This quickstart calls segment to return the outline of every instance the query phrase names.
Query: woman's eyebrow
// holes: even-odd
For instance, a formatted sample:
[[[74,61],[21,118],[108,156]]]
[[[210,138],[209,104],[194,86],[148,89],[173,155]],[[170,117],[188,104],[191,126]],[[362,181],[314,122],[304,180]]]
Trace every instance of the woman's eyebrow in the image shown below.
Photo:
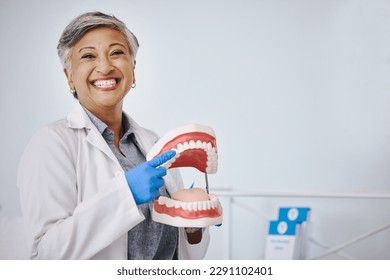
[[[124,48],[126,48],[126,46],[121,43],[113,43],[108,46],[112,47],[116,45],[118,45]]]
[[[79,49],[79,54],[82,50],[87,49],[96,49],[93,47],[83,47]]]
[[[118,45],[124,48],[126,48],[126,46],[124,44],[120,43],[113,43],[108,46],[111,47]],[[97,48],[90,46],[85,46],[87,47],[83,47],[79,49],[79,54],[82,50],[86,49],[90,49],[94,50]]]

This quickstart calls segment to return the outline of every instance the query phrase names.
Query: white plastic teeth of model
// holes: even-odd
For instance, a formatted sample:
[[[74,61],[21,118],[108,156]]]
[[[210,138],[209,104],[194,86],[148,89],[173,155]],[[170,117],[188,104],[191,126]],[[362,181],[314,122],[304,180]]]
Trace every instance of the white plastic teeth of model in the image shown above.
[[[175,200],[172,199],[164,196],[160,196],[158,199],[158,203],[161,205],[166,205],[166,207],[171,208],[181,208],[184,210],[192,211],[203,210],[208,210],[213,209],[218,207],[219,203],[219,201],[217,197],[213,195],[210,195],[210,200],[206,201],[186,202]]]
[[[212,174],[217,172],[218,156],[216,149],[214,148],[210,142],[202,142],[199,140],[195,142],[196,141],[192,140],[188,142],[179,143],[176,148],[177,149],[171,149],[176,151],[176,156],[169,161],[163,166],[168,169],[176,160],[179,156],[180,158],[180,153],[190,149],[204,149],[207,154],[207,166],[206,171],[208,174]]]
[[[116,81],[115,79],[111,79],[107,80],[98,80],[94,82],[94,86],[101,88],[109,88],[115,86],[117,82]]]

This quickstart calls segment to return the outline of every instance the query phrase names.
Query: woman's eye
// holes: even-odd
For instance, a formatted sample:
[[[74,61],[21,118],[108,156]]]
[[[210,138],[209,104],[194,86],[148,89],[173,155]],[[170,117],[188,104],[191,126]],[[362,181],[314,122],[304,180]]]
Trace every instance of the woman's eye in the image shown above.
[[[84,56],[83,54],[81,58],[84,59],[90,59],[94,58],[94,55],[90,54],[84,54]]]
[[[111,55],[115,55],[113,56],[117,55],[121,55],[125,53],[124,52],[120,50],[115,50],[117,51],[113,51]]]

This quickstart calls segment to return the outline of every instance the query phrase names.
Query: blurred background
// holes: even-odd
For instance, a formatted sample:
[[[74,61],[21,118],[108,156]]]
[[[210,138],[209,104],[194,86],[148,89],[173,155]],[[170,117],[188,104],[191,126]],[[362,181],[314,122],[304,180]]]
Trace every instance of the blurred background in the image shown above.
[[[76,16],[86,11],[100,11],[118,16],[136,35],[140,43],[136,69],[137,86],[126,98],[124,109],[140,124],[162,135],[170,129],[190,123],[200,123],[211,127],[216,131],[219,154],[219,171],[209,176],[210,192],[225,192],[220,197],[226,212],[224,226],[211,228],[212,239],[206,259],[263,259],[269,220],[277,218],[278,208],[284,206],[311,207],[310,235],[308,258],[315,258],[331,248],[362,236],[362,240],[323,257],[327,259],[390,259],[390,198],[390,2],[386,0],[213,0],[183,1],[179,0],[109,1],[88,0],[82,1],[0,0],[0,81],[1,87],[0,118],[3,124],[0,146],[2,158],[0,162],[0,234],[2,241],[20,244],[10,256],[0,251],[0,258],[23,258],[21,214],[16,179],[17,168],[22,152],[33,133],[42,126],[65,116],[73,109],[76,101],[72,98],[56,52],[56,45],[65,26]],[[204,186],[204,176],[195,170],[183,169],[186,185]],[[240,193],[257,192],[259,196],[241,196]],[[227,192],[237,192],[233,197]],[[357,193],[364,198],[354,198]]]

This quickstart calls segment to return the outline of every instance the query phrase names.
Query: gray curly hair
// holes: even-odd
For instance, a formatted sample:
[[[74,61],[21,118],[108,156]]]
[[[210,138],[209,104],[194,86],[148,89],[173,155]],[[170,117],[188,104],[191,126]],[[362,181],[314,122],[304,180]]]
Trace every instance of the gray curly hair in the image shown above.
[[[70,58],[73,46],[90,30],[100,27],[108,27],[120,31],[126,39],[134,62],[139,45],[138,41],[135,35],[127,28],[125,24],[114,16],[105,14],[101,12],[89,12],[80,15],[71,21],[64,30],[59,40],[57,47],[58,55],[61,61],[63,68],[71,72],[71,67]]]

